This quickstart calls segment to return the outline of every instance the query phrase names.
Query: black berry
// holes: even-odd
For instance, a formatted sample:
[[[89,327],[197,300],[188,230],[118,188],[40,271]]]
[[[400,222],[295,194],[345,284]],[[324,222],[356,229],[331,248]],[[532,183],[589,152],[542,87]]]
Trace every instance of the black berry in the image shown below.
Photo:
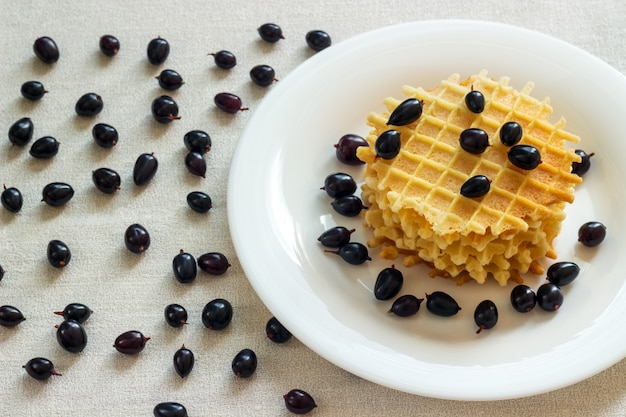
[[[211,275],[221,275],[225,273],[231,265],[228,261],[227,257],[223,254],[219,252],[210,252],[200,255],[197,260],[198,266],[201,270]]]
[[[387,125],[403,126],[414,122],[422,115],[422,103],[419,99],[413,98],[408,98],[402,102],[394,109],[389,118]]]
[[[61,324],[57,326],[56,338],[59,345],[69,352],[74,353],[82,352],[86,346],[87,342],[87,334],[82,324],[74,320],[64,320]]]
[[[179,89],[184,83],[182,76],[176,71],[171,69],[164,69],[159,75],[155,77],[158,81],[160,87],[166,90],[170,90],[171,91]]]
[[[136,159],[133,170],[133,180],[136,185],[141,186],[146,184],[152,180],[158,169],[158,161],[153,153],[143,153]]]
[[[141,253],[148,249],[150,245],[151,241],[150,235],[148,231],[142,225],[138,224],[133,224],[128,226],[125,232],[124,237],[124,241],[127,249],[134,253]]]
[[[58,373],[54,368],[53,363],[49,360],[45,358],[41,357],[36,357],[29,360],[23,367],[28,375],[35,379],[40,380],[46,380],[53,376],[61,376],[62,374]]]
[[[327,32],[320,30],[313,30],[308,32],[305,36],[305,40],[307,45],[314,51],[318,52],[330,46],[331,46],[331,38]]]
[[[175,370],[180,377],[184,378],[189,375],[192,370],[194,366],[195,360],[195,356],[191,350],[182,345],[182,347],[176,351],[173,357],[173,362]]]
[[[292,336],[288,329],[287,329],[280,323],[276,317],[271,317],[266,324],[266,328],[265,329],[267,337],[273,342],[279,344],[287,342]]]
[[[103,107],[103,101],[101,96],[95,93],[87,93],[80,97],[76,103],[75,108],[77,115],[85,117],[90,117],[94,116],[98,114],[102,111]]]
[[[20,119],[13,123],[9,129],[8,136],[10,141],[13,145],[20,146],[25,146],[32,138],[34,130],[34,125],[31,119],[26,117]]]
[[[147,56],[150,63],[154,65],[158,65],[162,64],[166,60],[169,55],[170,50],[170,46],[167,40],[158,37],[153,39],[148,43],[147,50]]]
[[[231,93],[223,92],[215,95],[214,100],[214,104],[220,109],[230,114],[234,114],[240,111],[244,111],[249,109],[246,107],[242,107],[242,103],[241,99],[236,95]]]
[[[28,81],[23,83],[20,91],[23,97],[29,100],[34,101],[40,100],[48,92],[40,81]]]
[[[233,359],[231,366],[234,374],[239,378],[248,378],[252,376],[256,370],[257,366],[257,357],[254,351],[250,349],[246,348],[237,353]]]
[[[465,98],[465,102],[467,107],[471,112],[476,113],[481,113],[484,109],[485,104],[485,100],[484,96],[481,92],[476,90],[472,90],[466,94]]]
[[[49,242],[47,248],[47,257],[48,261],[53,267],[58,268],[62,268],[66,267],[69,263],[71,259],[71,252],[68,246],[63,242],[56,239]]]
[[[13,306],[9,305],[2,305],[0,308],[0,326],[7,327],[14,327],[20,324],[25,318],[22,312],[17,308]]]
[[[115,340],[113,345],[118,352],[125,354],[136,354],[142,352],[146,345],[146,342],[150,340],[150,338],[143,335],[140,331],[135,330],[131,330],[123,333],[118,336]]]
[[[587,247],[594,247],[599,245],[605,239],[606,235],[606,229],[605,225],[600,222],[595,221],[587,222],[580,226],[578,233],[578,241],[582,244]]]
[[[266,41],[271,43],[275,43],[284,38],[281,27],[276,24],[272,23],[267,23],[260,26],[257,30],[261,38]]]
[[[92,179],[97,189],[106,194],[110,194],[114,193],[120,189],[121,181],[121,177],[115,170],[108,168],[103,167],[97,169],[92,172]]]
[[[182,119],[178,116],[179,110],[178,105],[172,97],[166,95],[162,95],[154,99],[151,106],[152,115],[157,122],[164,124],[168,124],[175,120]]]
[[[45,136],[36,140],[31,146],[29,153],[32,157],[40,159],[49,159],[57,155],[59,148],[60,143],[52,136]]]
[[[61,182],[54,182],[48,184],[43,188],[42,193],[42,201],[51,206],[58,207],[63,205],[67,203],[72,198],[74,194],[74,190],[69,184]]]
[[[36,39],[33,45],[33,49],[35,54],[39,59],[45,63],[50,64],[54,63],[58,61],[60,55],[59,50],[57,45],[53,39],[47,36],[43,36]]]
[[[5,184],[3,187],[4,188],[0,197],[0,200],[3,207],[9,211],[15,213],[19,212],[21,210],[23,203],[23,198],[21,192],[17,188],[13,187],[7,188]]]
[[[120,46],[120,42],[115,36],[111,35],[104,35],[100,37],[99,44],[99,48],[102,53],[107,56],[111,57],[115,56],[119,52]]]
[[[193,210],[199,213],[205,213],[209,211],[212,207],[212,201],[209,195],[203,192],[199,191],[194,191],[187,194],[186,200],[189,207]]]
[[[209,301],[204,307],[202,313],[202,321],[204,326],[211,330],[224,330],[230,323],[233,316],[233,309],[230,302],[221,298],[220,298]]]
[[[117,130],[113,126],[103,123],[99,123],[94,125],[92,129],[92,136],[95,142],[100,146],[104,148],[111,148],[118,143],[119,137]]]
[[[215,53],[210,53],[209,55],[213,56],[215,64],[220,68],[225,69],[230,69],[234,67],[237,63],[236,56],[231,52],[226,50],[222,50]]]

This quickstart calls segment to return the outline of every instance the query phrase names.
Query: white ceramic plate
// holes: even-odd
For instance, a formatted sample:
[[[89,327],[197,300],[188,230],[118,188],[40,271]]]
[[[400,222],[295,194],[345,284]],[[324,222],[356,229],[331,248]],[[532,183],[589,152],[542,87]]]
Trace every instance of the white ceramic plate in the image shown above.
[[[238,255],[252,286],[269,309],[301,341],[329,361],[365,379],[406,392],[440,398],[464,400],[495,400],[533,395],[573,384],[609,367],[626,356],[626,296],[624,283],[626,258],[621,252],[625,246],[625,167],[626,143],[623,139],[623,119],[626,112],[626,78],[603,62],[575,47],[542,34],[505,25],[472,21],[428,21],[392,26],[360,35],[316,54],[273,87],[256,111],[241,139],[231,169],[228,196],[230,228]],[[335,159],[333,145],[345,133],[367,134],[365,119],[369,111],[383,111],[382,100],[388,96],[401,97],[402,84],[433,87],[454,72],[466,77],[485,68],[492,77],[510,76],[512,86],[521,90],[528,80],[536,84],[533,94],[540,99],[549,95],[557,116],[566,116],[568,129],[582,137],[581,148],[594,153],[592,169],[578,189],[556,245],[560,260],[576,261],[583,270],[577,280],[565,289],[565,303],[555,314],[536,309],[527,314],[516,313],[509,304],[510,286],[468,284],[460,288],[443,279],[430,279],[424,267],[402,268],[406,279],[402,292],[419,295],[441,289],[455,297],[463,309],[453,318],[440,318],[423,309],[414,317],[402,319],[386,313],[391,303],[376,301],[371,293],[378,272],[391,262],[380,260],[372,249],[373,261],[360,266],[348,265],[335,255],[324,252],[316,237],[334,224],[357,228],[353,240],[364,242],[367,235],[358,219],[333,214],[328,196],[320,189],[327,174],[341,170],[359,178],[362,168],[344,166]],[[589,249],[577,244],[577,228],[588,219],[602,221],[608,228],[608,237],[598,248]],[[473,317],[474,306],[488,297],[499,306],[500,318],[496,327],[477,335]],[[537,289],[543,278],[529,277],[526,283]]]

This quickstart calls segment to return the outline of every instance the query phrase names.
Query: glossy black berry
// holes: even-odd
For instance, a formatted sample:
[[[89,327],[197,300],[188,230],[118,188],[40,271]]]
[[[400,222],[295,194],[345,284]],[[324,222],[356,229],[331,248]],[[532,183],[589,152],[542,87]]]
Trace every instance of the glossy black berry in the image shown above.
[[[334,199],[331,203],[331,207],[339,214],[347,217],[354,217],[358,216],[363,209],[363,205],[362,200],[358,197],[354,195],[349,195]]]
[[[225,50],[220,50],[220,51],[213,53],[208,54],[214,57],[215,65],[223,69],[230,69],[236,66],[237,62],[236,57],[232,52]]]
[[[355,265],[359,265],[371,260],[369,256],[367,247],[359,242],[351,242],[341,246],[337,251],[325,250],[325,252],[332,253],[339,255],[343,260],[350,264]]]
[[[440,316],[447,317],[452,316],[458,313],[461,309],[455,299],[446,293],[441,291],[436,291],[430,294],[426,294],[427,303],[426,306],[429,311],[434,314]]]
[[[112,35],[106,35],[100,36],[99,43],[99,48],[102,53],[107,56],[111,57],[116,56],[119,51],[120,47],[120,43],[119,39]]]
[[[476,90],[472,90],[466,94],[465,98],[465,102],[467,107],[471,112],[476,113],[480,113],[484,110],[485,104],[485,100],[484,96],[481,92]]]
[[[115,340],[113,345],[118,352],[125,354],[135,354],[139,353],[144,350],[147,342],[150,338],[143,335],[140,331],[135,330],[131,330],[123,333],[118,336]]]
[[[41,357],[36,357],[29,360],[23,367],[28,375],[35,379],[40,380],[46,380],[53,376],[61,376],[62,374],[57,372],[54,368],[53,363],[49,360],[45,358]]]
[[[193,352],[189,349],[182,345],[182,347],[176,351],[173,357],[173,363],[175,370],[180,377],[184,378],[189,375],[192,370],[194,366],[195,360],[195,356]]]
[[[543,310],[552,312],[558,310],[562,306],[564,297],[562,291],[559,286],[552,283],[545,283],[538,288],[536,293],[537,297],[537,305]]]
[[[45,136],[36,140],[31,146],[29,153],[32,157],[39,159],[49,159],[53,157],[58,154],[59,147],[60,143],[54,137],[50,136]]]
[[[138,224],[133,224],[128,226],[125,232],[124,237],[124,241],[127,249],[134,253],[141,253],[148,249],[151,243],[151,239],[149,233],[142,225]]]
[[[90,317],[93,312],[89,307],[84,304],[80,303],[70,303],[61,311],[55,311],[54,314],[62,316],[66,320],[73,320],[79,323],[84,323]]]
[[[318,241],[324,246],[332,248],[338,248],[350,242],[351,235],[356,229],[348,229],[342,226],[335,226],[325,231],[318,237]]]
[[[186,200],[189,207],[193,210],[199,213],[205,213],[209,211],[212,207],[212,201],[209,195],[203,192],[199,191],[194,191],[187,194]]]
[[[320,30],[313,30],[308,32],[305,36],[305,40],[308,47],[317,52],[327,48],[327,47],[331,46],[332,41],[330,36],[327,32]]]
[[[271,317],[266,324],[266,328],[265,329],[266,335],[272,342],[280,344],[287,342],[292,336],[288,329],[281,324],[276,317]]]
[[[299,414],[300,415],[308,413],[317,407],[317,406],[312,396],[305,391],[300,389],[293,389],[286,393],[283,397],[287,410],[295,414]]]
[[[152,115],[157,122],[164,124],[168,124],[175,120],[182,119],[178,116],[179,110],[178,105],[172,97],[166,95],[162,95],[154,99],[151,106]]]
[[[547,280],[552,283],[556,285],[561,287],[569,284],[575,280],[579,274],[580,270],[579,266],[575,262],[563,261],[552,264],[547,271]]]
[[[100,146],[104,148],[111,148],[118,143],[119,136],[117,130],[113,126],[106,124],[102,123],[98,123],[92,127],[92,136],[95,142]]]
[[[97,94],[92,92],[93,93],[87,93],[80,97],[77,101],[75,105],[75,112],[80,116],[86,117],[90,117],[94,116],[98,114],[102,111],[104,104],[101,96]]]
[[[463,149],[467,152],[474,154],[480,154],[484,152],[489,146],[489,139],[488,135],[484,130],[477,128],[468,128],[461,132],[459,140],[459,143],[462,149]]]
[[[159,75],[155,77],[158,81],[160,87],[166,90],[172,91],[180,88],[184,83],[182,76],[176,71],[171,69],[164,69]]]
[[[24,146],[32,139],[34,130],[34,125],[31,119],[26,117],[20,119],[13,123],[9,129],[8,136],[9,140],[13,145],[20,146]]]
[[[154,417],[189,417],[186,409],[182,404],[175,402],[163,402],[156,405],[153,410]]]
[[[204,158],[203,154],[193,151],[191,151],[186,154],[184,161],[185,166],[191,174],[205,178],[207,167],[206,161]]]
[[[3,190],[0,196],[0,200],[3,207],[7,210],[11,212],[16,213],[20,211],[22,207],[23,203],[23,197],[18,188],[12,187],[7,188],[6,185],[3,185]]]
[[[400,317],[407,317],[412,316],[418,313],[420,306],[424,299],[420,299],[411,294],[406,294],[401,296],[394,301],[389,311],[389,312],[394,314]]]
[[[240,111],[244,111],[249,109],[246,107],[242,107],[242,100],[236,95],[231,93],[223,92],[215,95],[214,100],[214,104],[220,109],[230,114],[234,114]]]
[[[375,142],[375,146],[376,156],[386,160],[394,159],[399,154],[401,147],[401,136],[399,131],[392,129],[393,130],[388,130],[380,134],[377,138]]]
[[[282,30],[277,24],[271,23],[267,23],[260,26],[257,30],[261,38],[266,41],[271,43],[275,43],[284,38]]]
[[[389,300],[396,296],[400,291],[403,285],[404,278],[402,272],[392,266],[384,269],[380,271],[375,282],[374,289],[374,295],[377,300]]]
[[[230,302],[221,298],[220,298],[209,301],[204,307],[202,313],[202,321],[204,326],[211,330],[224,330],[230,323],[233,316],[233,309]]]
[[[594,247],[599,245],[605,239],[606,235],[606,229],[605,225],[600,222],[596,221],[591,221],[585,223],[581,225],[578,231],[578,241],[582,244],[587,247]]]
[[[351,175],[340,172],[336,172],[328,175],[325,179],[324,184],[321,188],[323,190],[332,198],[338,198],[353,195],[357,188],[357,184]]]
[[[66,267],[69,263],[71,259],[71,252],[68,246],[63,242],[55,239],[48,242],[47,248],[47,258],[50,265],[56,268],[62,268]]]
[[[499,315],[496,304],[490,300],[484,300],[479,303],[475,309],[474,314],[474,320],[478,328],[476,332],[477,334],[482,332],[484,330],[493,328],[497,323]]]
[[[528,286],[523,284],[519,284],[513,288],[510,294],[510,301],[513,308],[517,311],[521,313],[525,313],[529,312],[534,309],[537,301],[536,297],[536,293]]]
[[[181,327],[187,324],[188,314],[187,310],[182,306],[178,304],[174,303],[166,306],[164,312],[165,320],[167,324],[171,326],[176,328]]]
[[[517,144],[521,141],[523,134],[523,130],[520,124],[514,121],[510,121],[505,123],[501,126],[499,135],[501,143],[506,146],[513,146]]]
[[[42,83],[38,81],[28,81],[23,83],[20,91],[23,97],[29,100],[34,101],[40,100],[48,92]]]
[[[69,352],[74,353],[78,353],[83,351],[87,344],[87,334],[82,324],[74,320],[65,320],[57,326],[56,338],[59,345]]]
[[[185,146],[188,150],[202,154],[206,153],[210,151],[212,145],[212,141],[208,133],[202,130],[193,130],[188,132],[184,135],[183,139]]]
[[[239,378],[248,378],[252,376],[256,370],[257,366],[257,357],[254,351],[247,348],[242,350],[236,354],[232,361],[231,367],[234,374]]]
[[[133,180],[136,185],[141,186],[146,184],[152,180],[158,169],[158,161],[153,153],[142,153],[136,160],[133,171]]]
[[[531,145],[514,145],[508,152],[508,160],[514,165],[519,168],[526,170],[531,170],[536,168],[541,162],[541,158],[540,151],[535,147]]]
[[[150,63],[154,65],[158,65],[162,64],[166,60],[169,55],[170,51],[170,46],[168,41],[162,38],[158,37],[153,39],[148,43],[147,48],[147,57]]]
[[[361,136],[353,134],[347,134],[342,136],[334,146],[335,150],[336,158],[341,162],[348,165],[362,165],[365,163],[359,159],[356,154],[357,148],[361,146],[369,146],[369,143]]]
[[[272,84],[276,81],[278,81],[275,75],[275,71],[272,67],[268,65],[263,64],[255,66],[250,70],[249,75],[252,82],[262,87],[266,87]]]
[[[221,275],[225,273],[231,265],[228,261],[227,257],[223,254],[219,252],[209,252],[203,254],[199,256],[197,260],[198,266],[202,271],[211,275]]]
[[[179,254],[178,254],[173,258],[172,265],[173,270],[176,280],[182,283],[189,283],[194,281],[196,277],[197,273],[197,268],[196,259],[190,254],[185,252],[181,249]]]
[[[7,305],[2,305],[0,308],[0,326],[7,327],[14,327],[20,324],[25,318],[22,312],[17,308],[13,306]]]
[[[43,189],[42,192],[42,201],[51,206],[57,207],[65,204],[70,201],[74,194],[74,190],[69,184],[61,182],[55,182],[47,184]]]
[[[421,100],[414,98],[408,98],[402,102],[394,109],[389,118],[387,125],[403,126],[414,122],[422,115],[422,104]]]
[[[120,189],[121,183],[121,178],[119,174],[114,170],[109,168],[102,167],[97,169],[92,172],[92,180],[97,189],[104,193],[109,194],[114,193]]]
[[[60,56],[59,49],[55,41],[51,38],[47,36],[43,36],[36,39],[33,45],[33,50],[37,58],[39,58],[43,63],[51,64],[57,62]]]
[[[483,196],[489,192],[490,188],[491,181],[487,177],[483,175],[476,175],[471,177],[461,186],[460,193],[462,195],[469,198],[478,198]]]
[[[580,149],[576,149],[575,152],[577,155],[581,157],[581,162],[572,162],[572,173],[582,176],[590,169],[591,165],[591,157],[594,156],[594,153],[587,154],[584,150]]]

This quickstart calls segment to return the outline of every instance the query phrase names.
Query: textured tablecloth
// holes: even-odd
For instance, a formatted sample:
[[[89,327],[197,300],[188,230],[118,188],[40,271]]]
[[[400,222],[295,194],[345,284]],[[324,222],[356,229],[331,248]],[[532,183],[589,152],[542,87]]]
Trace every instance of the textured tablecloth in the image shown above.
[[[2,1],[0,17],[0,183],[20,188],[24,196],[24,208],[16,215],[0,209],[0,263],[7,272],[0,284],[0,303],[18,306],[28,319],[15,328],[0,328],[0,416],[150,416],[156,403],[176,400],[187,407],[190,416],[287,416],[281,395],[296,386],[313,394],[318,405],[312,416],[626,416],[626,362],[621,362],[581,383],[534,397],[492,402],[468,402],[433,399],[403,393],[360,379],[324,360],[296,339],[281,345],[268,341],[263,330],[271,315],[249,285],[233,247],[228,229],[226,192],[229,168],[239,137],[267,90],[251,85],[247,70],[260,62],[274,66],[280,79],[312,55],[303,38],[310,29],[325,29],[336,43],[375,28],[409,21],[450,18],[496,21],[540,31],[576,45],[626,73],[626,3],[620,0],[499,1],[483,0],[397,1],[385,0],[296,2],[269,0],[259,2],[109,1],[105,2],[33,1]],[[179,70],[187,84],[172,94],[178,102],[182,119],[167,126],[156,123],[149,112],[152,100],[163,92],[153,77],[161,68],[147,63],[146,43],[158,35],[170,41],[172,51],[164,67]],[[80,354],[67,353],[55,341],[55,326],[61,319],[51,313],[74,301],[86,303],[94,312],[85,326],[89,338],[87,348]],[[233,266],[221,277],[200,274],[191,285],[178,284],[172,276],[172,257],[182,249],[195,255],[213,251],[223,252]],[[26,148],[12,147],[6,136],[11,123],[24,116],[33,119],[36,138],[50,134],[61,142],[59,154],[51,160],[34,160]],[[191,176],[184,166],[183,134],[192,129],[206,130],[213,139],[206,178]],[[223,332],[207,331],[199,317],[206,302],[219,296],[232,301],[235,312],[232,324]],[[152,338],[141,355],[123,356],[111,347],[117,334],[135,328]],[[142,152],[154,153],[161,165],[152,183],[140,188],[131,182],[134,160]],[[67,206],[55,209],[40,202],[43,185],[57,180],[71,184],[77,193]],[[230,368],[232,357],[244,346],[256,350],[260,364],[253,378],[237,381]],[[123,232],[132,223],[142,223],[153,236],[150,249],[139,257],[125,250]],[[27,377],[21,365],[34,356],[49,357],[63,375],[43,383]],[[113,168],[122,176],[121,190],[112,196],[98,192],[91,181],[91,171],[102,166]],[[102,95],[106,107],[96,119],[77,118],[73,107],[78,97],[90,90]],[[37,61],[31,48],[35,38],[50,35],[60,47],[61,59],[52,67]],[[68,268],[57,270],[47,265],[46,246],[50,239],[61,239],[71,247],[73,256]],[[212,97],[221,90],[238,93],[250,110],[230,117],[215,108]],[[90,137],[95,120],[115,126],[121,138],[114,149],[99,148]],[[184,344],[196,353],[196,366],[184,381],[172,369],[172,354]],[[168,303],[181,303],[189,312],[189,324],[178,330],[165,324],[162,311]],[[213,198],[213,207],[208,214],[193,213],[184,201],[188,191],[204,190]],[[43,82],[49,93],[38,103],[21,98],[20,85],[31,78]],[[279,23],[286,37],[275,45],[260,41],[256,27],[267,22]],[[231,71],[216,69],[208,53],[223,49],[235,52],[239,64]],[[121,51],[112,59],[98,52],[98,39],[107,32],[121,39]]]

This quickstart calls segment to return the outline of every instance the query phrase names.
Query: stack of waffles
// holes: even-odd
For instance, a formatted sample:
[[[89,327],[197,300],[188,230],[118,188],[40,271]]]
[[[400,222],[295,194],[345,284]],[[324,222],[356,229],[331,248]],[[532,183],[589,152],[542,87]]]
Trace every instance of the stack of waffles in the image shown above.
[[[364,222],[374,233],[368,243],[370,247],[381,247],[381,256],[390,260],[402,256],[407,267],[424,261],[433,268],[432,275],[442,275],[461,283],[473,280],[483,284],[490,276],[503,286],[510,280],[520,282],[523,273],[543,274],[542,259],[557,257],[552,243],[560,231],[566,204],[574,202],[574,187],[581,182],[581,178],[571,172],[572,162],[580,162],[580,157],[567,144],[580,142],[578,137],[564,130],[565,120],[561,118],[555,124],[549,121],[552,111],[548,98],[540,101],[530,95],[533,85],[530,81],[520,92],[509,86],[509,78],[492,79],[484,71],[465,80],[455,73],[433,90],[403,86],[404,95],[422,100],[423,112],[417,121],[404,126],[387,126],[390,113],[404,100],[389,98],[384,101],[387,111],[382,114],[370,113],[367,120],[372,129],[367,139],[371,146],[358,148],[358,157],[366,163],[362,196],[365,205]],[[533,170],[523,170],[512,164],[507,157],[508,148],[499,141],[499,128],[509,120],[521,124],[523,134],[520,144],[532,145],[540,151],[541,163]],[[394,159],[386,160],[376,156],[375,141],[379,135],[392,127],[401,133],[401,151]],[[459,142],[460,133],[467,128],[481,128],[489,135],[490,145],[482,154],[471,154],[461,148]],[[460,187],[471,177],[481,174],[492,180],[489,192],[480,198],[470,198],[460,195]],[[465,104],[465,95],[472,90],[480,91],[486,97],[484,110],[477,114],[470,111]]]

